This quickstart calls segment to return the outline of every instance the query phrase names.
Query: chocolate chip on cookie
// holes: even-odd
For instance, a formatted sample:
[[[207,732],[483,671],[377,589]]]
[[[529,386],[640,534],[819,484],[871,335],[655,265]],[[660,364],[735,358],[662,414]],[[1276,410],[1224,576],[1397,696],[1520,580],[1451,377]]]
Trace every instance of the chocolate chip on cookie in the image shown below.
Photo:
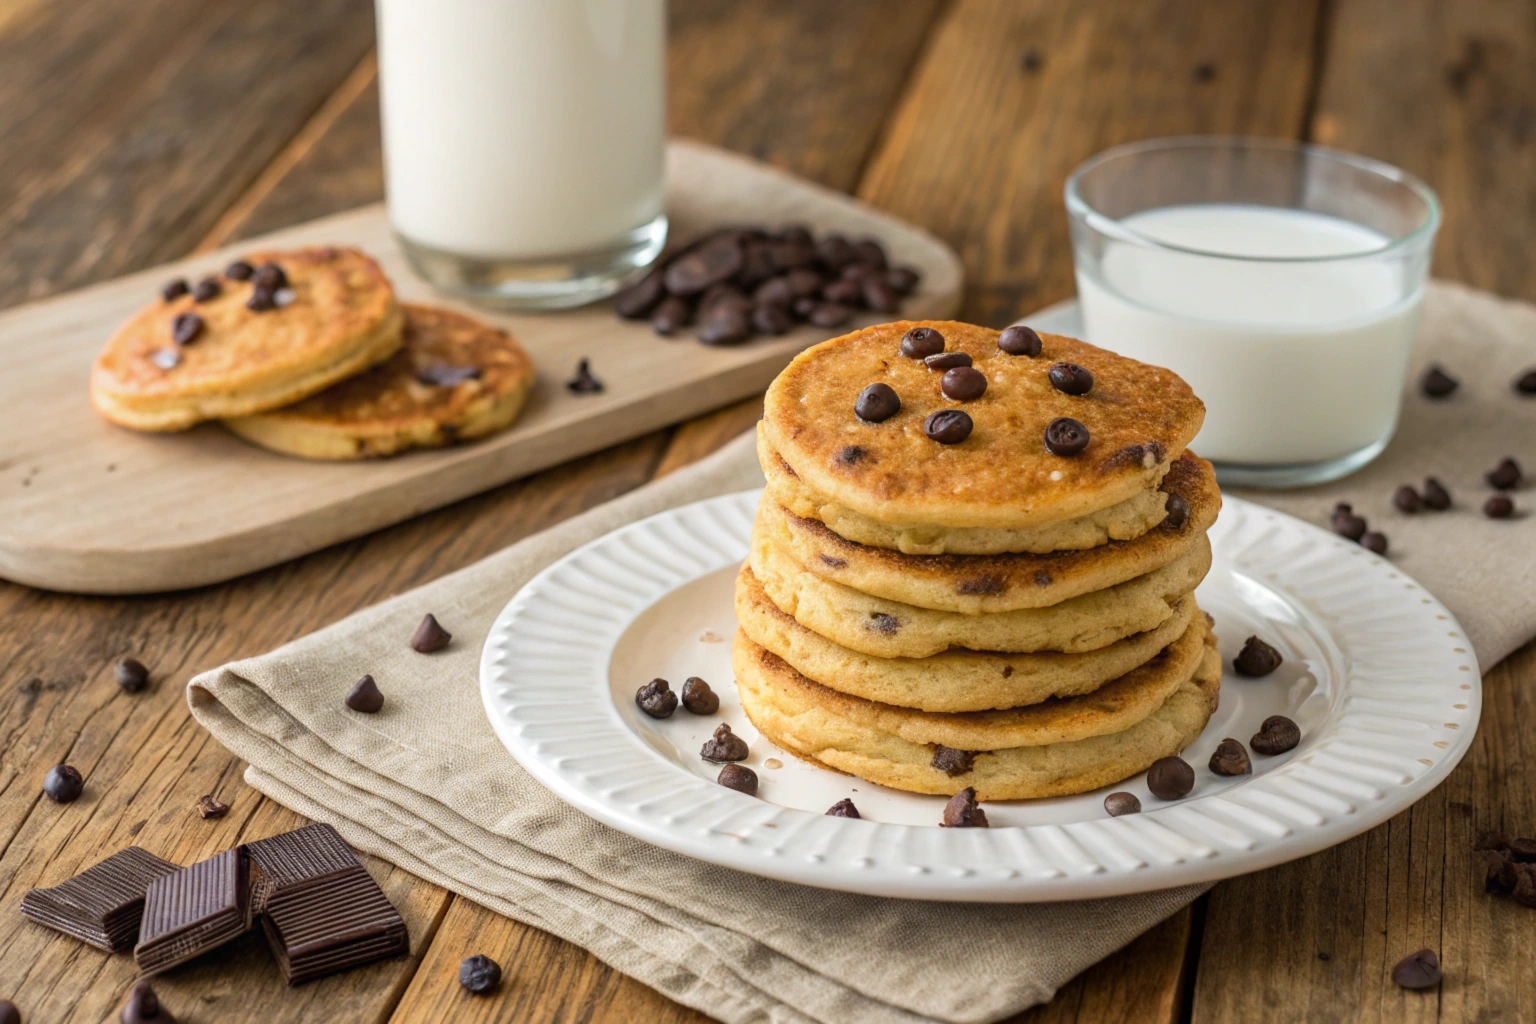
[[[1182,495],[1175,493],[1169,493],[1165,505],[1165,517],[1161,525],[1172,530],[1180,530],[1188,520],[1191,510],[1190,504]]]
[[[1063,361],[1052,365],[1048,372],[1049,380],[1055,389],[1069,395],[1079,396],[1088,394],[1094,383],[1093,373],[1078,365]]]
[[[1042,350],[1042,342],[1038,333],[1027,326],[1016,325],[1004,329],[999,336],[998,343],[999,349],[1010,355],[1036,357],[1040,355]]]
[[[172,322],[172,339],[177,345],[184,346],[191,344],[201,336],[205,329],[205,323],[202,317],[196,313],[188,312],[177,315]]]
[[[932,371],[945,371],[960,367],[970,367],[974,364],[972,358],[968,353],[957,351],[943,352],[925,357],[923,361],[926,367]]]
[[[217,278],[213,277],[208,277],[198,283],[192,293],[195,302],[201,303],[210,301],[218,297],[222,292],[222,288]]]
[[[244,260],[236,260],[228,265],[224,271],[224,275],[227,279],[235,281],[247,281],[254,275],[254,267],[248,262]]]
[[[169,302],[187,294],[189,290],[188,282],[182,278],[177,278],[167,283],[162,289],[161,294],[164,301]]]
[[[865,387],[859,394],[855,404],[855,412],[857,417],[865,422],[874,423],[882,422],[899,412],[901,404],[898,394],[891,386],[882,382],[876,382]]]
[[[988,382],[985,374],[970,366],[961,366],[946,371],[941,380],[941,390],[945,397],[955,401],[968,402],[979,398],[987,391]]]
[[[951,748],[941,745],[936,745],[931,761],[931,767],[953,777],[969,773],[974,767],[976,752]]]
[[[945,347],[945,339],[939,331],[929,327],[916,327],[906,332],[900,343],[900,353],[908,358],[921,359],[943,352]]]
[[[1079,421],[1068,417],[1054,419],[1048,426],[1044,435],[1045,448],[1053,454],[1064,457],[1076,456],[1086,449],[1090,441],[1090,435],[1087,427]]]
[[[972,433],[974,424],[970,416],[960,410],[944,409],[930,414],[924,421],[924,433],[931,439],[941,444],[951,445],[963,443]]]

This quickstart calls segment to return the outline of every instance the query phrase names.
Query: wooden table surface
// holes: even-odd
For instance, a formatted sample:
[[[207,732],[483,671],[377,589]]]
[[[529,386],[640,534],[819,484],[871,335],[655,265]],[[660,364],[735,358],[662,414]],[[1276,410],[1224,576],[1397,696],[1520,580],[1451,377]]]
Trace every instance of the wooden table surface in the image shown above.
[[[938,233],[962,252],[970,279],[962,317],[995,326],[1073,291],[1061,186],[1074,164],[1108,144],[1184,132],[1235,132],[1316,140],[1397,162],[1430,180],[1446,204],[1435,272],[1508,295],[1536,300],[1536,9],[1526,0],[672,0],[671,129],[742,151],[853,194]],[[27,887],[55,882],[132,841],[184,863],[303,821],[243,784],[240,765],[189,718],[182,689],[195,672],[266,650],[477,558],[704,455],[758,417],[751,401],[598,454],[365,538],[223,586],[138,600],[65,597],[0,583],[0,996],[16,999],[32,1022],[114,1020],[134,973],[130,958],[106,956],[25,922],[15,908]],[[44,296],[381,197],[372,6],[367,0],[0,0],[0,307]],[[1025,1019],[1143,1021],[1536,1020],[1536,916],[1483,893],[1471,846],[1480,829],[1536,832],[1536,644],[1488,671],[1485,718],[1470,756],[1440,789],[1390,822],[1334,850],[1228,883],[1075,980]],[[551,936],[499,917],[384,863],[370,864],[411,925],[413,956],[287,990],[255,936],[158,982],[168,1006],[188,1021],[697,1021],[703,1019]],[[1405,994],[1386,979],[1396,959],[1424,945],[1439,949],[1446,977],[1438,991]],[[497,998],[468,998],[456,983],[458,961],[480,951],[503,963],[507,977]],[[87,797],[64,807],[39,798],[45,770],[66,759],[88,776]],[[129,652],[152,667],[154,688],[130,698],[111,682],[110,663]],[[210,791],[234,806],[224,820],[201,821],[192,805]]]

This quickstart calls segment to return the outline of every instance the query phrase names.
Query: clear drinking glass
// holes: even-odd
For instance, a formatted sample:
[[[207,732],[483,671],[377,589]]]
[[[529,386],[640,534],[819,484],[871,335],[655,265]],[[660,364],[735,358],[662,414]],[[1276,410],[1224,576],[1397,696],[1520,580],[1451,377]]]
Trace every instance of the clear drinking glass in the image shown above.
[[[1205,425],[1191,447],[1214,463],[1223,484],[1281,487],[1320,483],[1351,473],[1381,452],[1396,429],[1409,358],[1415,338],[1440,209],[1434,193],[1421,181],[1390,165],[1330,149],[1282,140],[1228,137],[1181,137],[1136,143],[1107,150],[1078,167],[1066,185],[1077,285],[1087,341],[1173,370],[1185,379],[1208,406]]]
[[[578,305],[610,294],[656,258],[664,244],[665,0],[376,0],[386,183],[390,220],[415,270],[440,289],[492,304],[516,308],[558,308]]]

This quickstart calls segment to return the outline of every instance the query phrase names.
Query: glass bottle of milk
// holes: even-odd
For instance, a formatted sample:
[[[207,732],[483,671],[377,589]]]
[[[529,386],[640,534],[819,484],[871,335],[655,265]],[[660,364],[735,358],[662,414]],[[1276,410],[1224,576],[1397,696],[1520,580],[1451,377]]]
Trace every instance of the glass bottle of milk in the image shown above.
[[[392,225],[416,270],[438,288],[495,305],[517,308],[557,308],[578,305],[610,294],[656,258],[665,243],[664,180],[665,0],[376,0],[387,202]]]
[[[1322,148],[1278,140],[1188,137],[1131,144],[1095,156],[1069,179],[1067,190],[1078,289],[1087,341],[1180,373],[1207,405],[1206,420],[1192,447],[1214,463],[1224,484],[1291,487],[1336,479],[1369,462],[1383,450],[1395,431],[1440,211],[1429,187],[1394,167]]]

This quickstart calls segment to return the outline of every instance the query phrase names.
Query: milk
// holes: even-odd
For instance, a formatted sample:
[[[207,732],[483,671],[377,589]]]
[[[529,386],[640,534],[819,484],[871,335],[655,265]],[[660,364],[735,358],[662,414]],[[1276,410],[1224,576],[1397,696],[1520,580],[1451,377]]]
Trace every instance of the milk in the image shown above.
[[[491,260],[533,260],[603,249],[655,220],[663,210],[665,0],[377,0],[381,101],[389,211],[394,228],[408,240],[453,254]]]
[[[1387,245],[1387,237],[1352,222],[1310,211],[1246,205],[1204,204],[1151,209],[1119,219],[1121,228],[1171,246],[1251,259],[1243,260],[1181,253],[1120,240],[1106,241],[1097,261],[1078,259],[1077,283],[1088,341],[1137,359],[1171,368],[1187,381],[1207,406],[1206,422],[1192,447],[1212,461],[1263,466],[1314,462],[1342,457],[1385,441],[1395,430],[1402,386],[1423,300],[1422,273],[1393,258],[1284,262],[1284,258],[1323,257],[1368,253]]]

